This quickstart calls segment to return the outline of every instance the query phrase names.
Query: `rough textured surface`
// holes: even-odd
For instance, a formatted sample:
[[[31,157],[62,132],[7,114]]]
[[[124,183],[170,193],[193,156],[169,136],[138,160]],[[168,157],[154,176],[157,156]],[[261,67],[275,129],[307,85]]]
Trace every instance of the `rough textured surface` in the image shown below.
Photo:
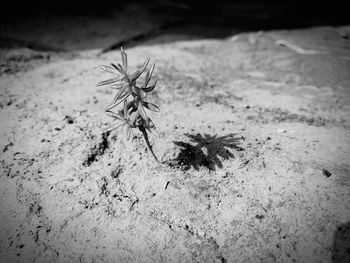
[[[244,33],[221,40],[197,40],[158,44],[151,42],[145,46],[127,49],[130,65],[137,66],[149,57],[158,64],[155,73],[159,78],[159,85],[150,99],[162,108],[160,114],[151,115],[160,133],[160,138],[151,138],[154,150],[165,165],[157,165],[146,150],[141,134],[135,132],[131,143],[127,143],[122,132],[100,133],[109,121],[103,110],[112,97],[112,91],[102,87],[96,88],[95,84],[109,76],[96,66],[120,60],[119,51],[101,53],[100,37],[92,40],[100,49],[76,52],[46,51],[23,48],[1,49],[2,73],[0,80],[1,98],[0,157],[0,262],[349,262],[350,236],[350,54],[347,28],[322,27],[302,30]],[[67,42],[57,42],[57,46],[69,51],[82,50]],[[53,46],[49,37],[40,41],[41,46]],[[26,34],[24,40],[39,42]]]

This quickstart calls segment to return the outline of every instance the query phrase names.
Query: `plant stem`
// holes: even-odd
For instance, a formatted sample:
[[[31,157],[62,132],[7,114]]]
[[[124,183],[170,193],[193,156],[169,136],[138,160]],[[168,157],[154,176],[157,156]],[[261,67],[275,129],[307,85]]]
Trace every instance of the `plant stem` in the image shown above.
[[[149,141],[147,132],[144,126],[143,127],[142,125],[138,127],[139,129],[142,133],[146,143],[148,149],[151,153],[155,160],[159,163],[161,163],[156,156],[153,151]]]

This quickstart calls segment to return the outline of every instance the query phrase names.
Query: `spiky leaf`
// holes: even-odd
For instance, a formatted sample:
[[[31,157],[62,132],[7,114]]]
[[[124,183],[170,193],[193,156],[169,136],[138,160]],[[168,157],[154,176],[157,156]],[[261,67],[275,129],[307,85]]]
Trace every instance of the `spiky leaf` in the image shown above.
[[[124,51],[122,47],[121,46],[121,50],[122,62],[125,72],[127,71],[127,65],[128,67],[127,63],[128,65],[127,60],[127,55],[125,51]]]
[[[116,65],[112,63],[111,64],[120,74],[125,75],[126,73],[122,66],[118,63],[117,65]]]
[[[116,74],[118,74],[118,72],[116,72],[114,68],[110,66],[100,65],[99,67],[103,70],[109,73]]]
[[[153,64],[150,69],[148,69],[145,79],[144,86],[142,87],[146,88],[150,80],[154,70],[155,66],[155,64]]]
[[[143,88],[144,91],[148,93],[149,92],[153,91],[153,90],[155,87],[157,83],[158,79],[156,79],[153,85],[149,86],[150,87]]]
[[[109,132],[113,130],[118,129],[118,128],[123,126],[127,123],[125,122],[121,123],[122,124],[118,123],[114,123],[112,124],[107,128],[102,132]]]
[[[129,141],[131,132],[131,129],[129,125],[127,125],[126,128],[126,140]]]
[[[158,106],[152,103],[148,102],[143,102],[143,106],[149,110],[156,112],[159,112],[160,110]]]
[[[128,115],[127,102],[128,101],[124,100],[124,107],[123,105],[124,113],[124,117],[127,121],[128,119]]]
[[[142,103],[143,102],[139,101],[138,105],[137,109],[138,107],[138,111],[141,117],[144,121],[148,121],[146,120],[148,119],[144,109],[142,105]]]
[[[136,80],[145,70],[146,69],[148,64],[150,60],[151,59],[147,59],[142,66],[129,76],[130,81],[132,82]]]
[[[115,83],[119,81],[119,78],[113,78],[111,79],[107,79],[109,80],[102,81],[96,84],[96,86],[110,85],[111,84]]]

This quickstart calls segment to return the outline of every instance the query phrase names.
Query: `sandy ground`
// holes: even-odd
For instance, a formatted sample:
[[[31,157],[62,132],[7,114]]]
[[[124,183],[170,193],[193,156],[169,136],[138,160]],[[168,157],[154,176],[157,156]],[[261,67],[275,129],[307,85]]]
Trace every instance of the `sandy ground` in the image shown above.
[[[17,31],[3,28],[2,33],[15,45],[1,48],[0,105],[1,114],[0,141],[0,262],[350,262],[350,46],[348,28],[321,27],[298,30],[243,33],[223,39],[164,41],[177,37],[164,35],[138,47],[127,48],[130,66],[136,67],[149,57],[156,63],[155,75],[159,77],[159,84],[149,99],[161,107],[161,113],[150,114],[160,133],[160,138],[150,137],[154,150],[163,164],[156,164],[147,150],[140,133],[134,131],[131,142],[127,142],[122,131],[101,134],[110,120],[103,110],[113,97],[112,90],[105,87],[95,87],[96,83],[109,77],[97,65],[120,61],[120,51],[100,52],[117,40],[107,29],[99,35],[92,24],[108,29],[107,21],[98,20],[88,24],[82,20],[71,22],[84,24],[83,41],[73,40],[77,33],[67,25],[54,31],[46,24],[30,34],[24,25],[16,25]],[[114,27],[116,36],[126,34],[122,28]],[[145,30],[157,27],[157,22],[143,25]],[[139,27],[135,26],[128,34],[136,34]],[[33,48],[23,47],[23,43],[30,43]]]

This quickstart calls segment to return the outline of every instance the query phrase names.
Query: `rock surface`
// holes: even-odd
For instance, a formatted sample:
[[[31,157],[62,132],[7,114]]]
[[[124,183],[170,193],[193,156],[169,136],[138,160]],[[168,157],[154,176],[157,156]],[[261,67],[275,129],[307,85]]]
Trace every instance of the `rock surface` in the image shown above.
[[[87,50],[83,42],[69,41],[64,28],[54,39],[49,29],[45,38],[38,39],[39,33],[7,33],[6,37],[48,49],[25,47],[21,44],[1,49],[0,106],[1,113],[0,140],[0,262],[338,262],[349,262],[350,230],[350,47],[347,27],[322,27],[299,30],[264,31],[238,34],[224,39],[174,40],[174,35],[151,39],[144,45],[126,49],[131,67],[136,67],[149,57],[156,63],[155,75],[159,77],[158,85],[150,100],[161,107],[160,114],[150,114],[160,133],[160,138],[151,137],[154,150],[164,165],[158,165],[146,149],[141,134],[134,132],[132,142],[127,142],[122,131],[101,134],[110,120],[103,110],[113,97],[112,91],[104,87],[95,87],[96,83],[109,77],[96,66],[121,61],[119,50],[100,53],[119,39],[94,34],[93,22],[85,27],[84,40],[90,41]],[[108,40],[104,46],[101,39]]]

